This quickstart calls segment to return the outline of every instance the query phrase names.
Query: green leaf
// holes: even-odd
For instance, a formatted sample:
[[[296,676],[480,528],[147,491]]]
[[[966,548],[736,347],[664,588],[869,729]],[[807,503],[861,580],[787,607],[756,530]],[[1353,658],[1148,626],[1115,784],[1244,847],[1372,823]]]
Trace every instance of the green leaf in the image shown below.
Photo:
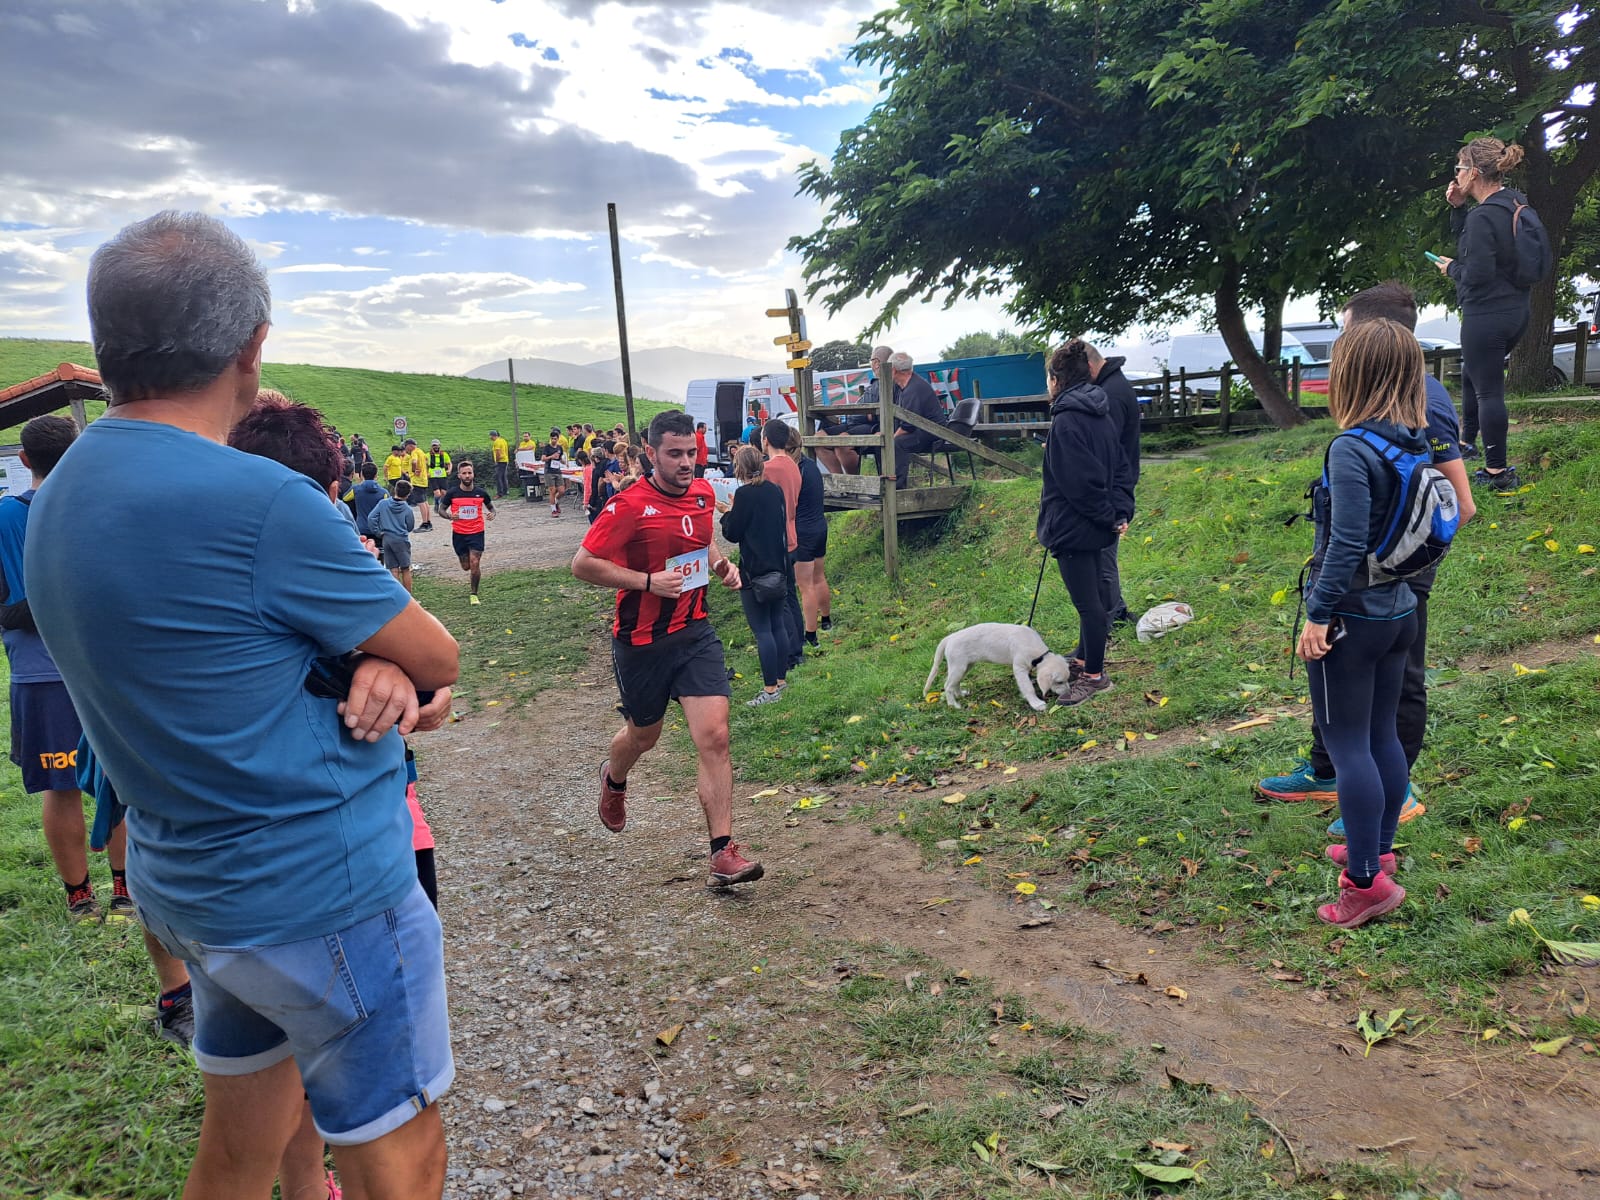
[[[1190,1182],[1199,1178],[1198,1172],[1193,1168],[1141,1162],[1131,1164],[1135,1172],[1145,1178],[1158,1183],[1169,1184]]]

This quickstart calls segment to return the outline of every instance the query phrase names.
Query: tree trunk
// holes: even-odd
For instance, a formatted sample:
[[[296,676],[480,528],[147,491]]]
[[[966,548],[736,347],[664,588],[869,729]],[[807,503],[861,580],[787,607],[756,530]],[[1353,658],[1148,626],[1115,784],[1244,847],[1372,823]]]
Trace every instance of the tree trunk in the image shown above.
[[[1283,310],[1285,299],[1282,295],[1267,299],[1263,305],[1263,341],[1261,353],[1265,363],[1274,364],[1282,357],[1283,333]]]
[[[1215,297],[1218,329],[1235,364],[1249,382],[1263,409],[1276,427],[1282,429],[1306,423],[1308,419],[1297,404],[1289,400],[1279,382],[1251,341],[1246,326],[1245,316],[1239,301],[1240,267],[1236,262],[1225,265],[1223,278]],[[1278,336],[1281,341],[1281,302],[1276,311]]]

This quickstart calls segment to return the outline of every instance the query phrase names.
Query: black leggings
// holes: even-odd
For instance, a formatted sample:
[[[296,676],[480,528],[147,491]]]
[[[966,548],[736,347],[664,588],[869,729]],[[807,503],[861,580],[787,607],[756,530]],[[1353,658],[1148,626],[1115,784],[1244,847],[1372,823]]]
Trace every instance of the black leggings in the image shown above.
[[[1407,654],[1396,720],[1397,732],[1409,768],[1415,765],[1425,738],[1427,719],[1426,653],[1429,591],[1413,583],[1412,588],[1416,598],[1416,633]],[[1334,777],[1335,770],[1323,739],[1320,725],[1314,722],[1310,759],[1313,772],[1320,780]]]
[[[433,907],[437,910],[438,906],[435,853],[432,848],[414,850],[418,879]]]
[[[1417,635],[1415,613],[1389,620],[1338,617],[1347,632],[1322,659],[1307,664],[1314,716],[1332,759],[1349,855],[1347,871],[1352,877],[1375,877],[1380,871],[1380,855],[1391,851],[1408,785],[1409,769],[1397,730],[1396,717],[1408,652]]]
[[[1497,471],[1506,466],[1506,445],[1508,422],[1504,391],[1505,359],[1526,331],[1531,311],[1525,306],[1516,310],[1464,314],[1461,322],[1463,438],[1466,443],[1476,442],[1481,427],[1485,465]]]
[[[1109,625],[1101,579],[1101,550],[1068,551],[1058,555],[1058,566],[1063,580],[1079,616],[1079,645],[1082,649],[1085,672],[1098,675],[1103,669]]]
[[[747,579],[739,594],[747,622],[755,639],[765,686],[770,688],[786,677],[788,664],[795,654],[802,653],[794,646],[786,608],[786,599],[767,601],[757,601]]]

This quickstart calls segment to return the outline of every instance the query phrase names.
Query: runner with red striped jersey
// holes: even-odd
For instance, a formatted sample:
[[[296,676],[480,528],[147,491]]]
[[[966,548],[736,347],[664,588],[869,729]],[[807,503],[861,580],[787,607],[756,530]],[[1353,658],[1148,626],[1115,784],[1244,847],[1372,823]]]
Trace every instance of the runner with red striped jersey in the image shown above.
[[[722,645],[708,619],[705,590],[713,575],[733,591],[743,586],[738,569],[714,544],[715,494],[709,482],[695,477],[696,445],[694,422],[681,411],[658,414],[650,423],[646,440],[653,472],[604,503],[574,558],[571,569],[578,580],[617,590],[611,655],[625,723],[612,739],[609,757],[599,765],[599,820],[618,834],[627,827],[626,780],[633,765],[658,742],[667,707],[674,699],[680,704],[698,755],[698,792],[710,839],[709,888],[761,879],[763,866],[746,858],[732,838],[732,773],[729,752],[729,686]]]

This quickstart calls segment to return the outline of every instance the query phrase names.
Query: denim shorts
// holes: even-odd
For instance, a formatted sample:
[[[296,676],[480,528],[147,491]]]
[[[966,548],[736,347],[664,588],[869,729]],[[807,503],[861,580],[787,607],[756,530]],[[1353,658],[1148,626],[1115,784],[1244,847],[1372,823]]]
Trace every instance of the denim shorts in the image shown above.
[[[440,921],[421,887],[416,886],[398,905],[346,929],[298,942],[258,946],[218,946],[199,943],[141,912],[145,927],[190,970],[196,1026],[193,1052],[202,1072],[236,1077],[261,1071],[291,1056],[297,1061],[318,1132],[331,1145],[360,1145],[399,1128],[445,1092],[453,1079]]]

